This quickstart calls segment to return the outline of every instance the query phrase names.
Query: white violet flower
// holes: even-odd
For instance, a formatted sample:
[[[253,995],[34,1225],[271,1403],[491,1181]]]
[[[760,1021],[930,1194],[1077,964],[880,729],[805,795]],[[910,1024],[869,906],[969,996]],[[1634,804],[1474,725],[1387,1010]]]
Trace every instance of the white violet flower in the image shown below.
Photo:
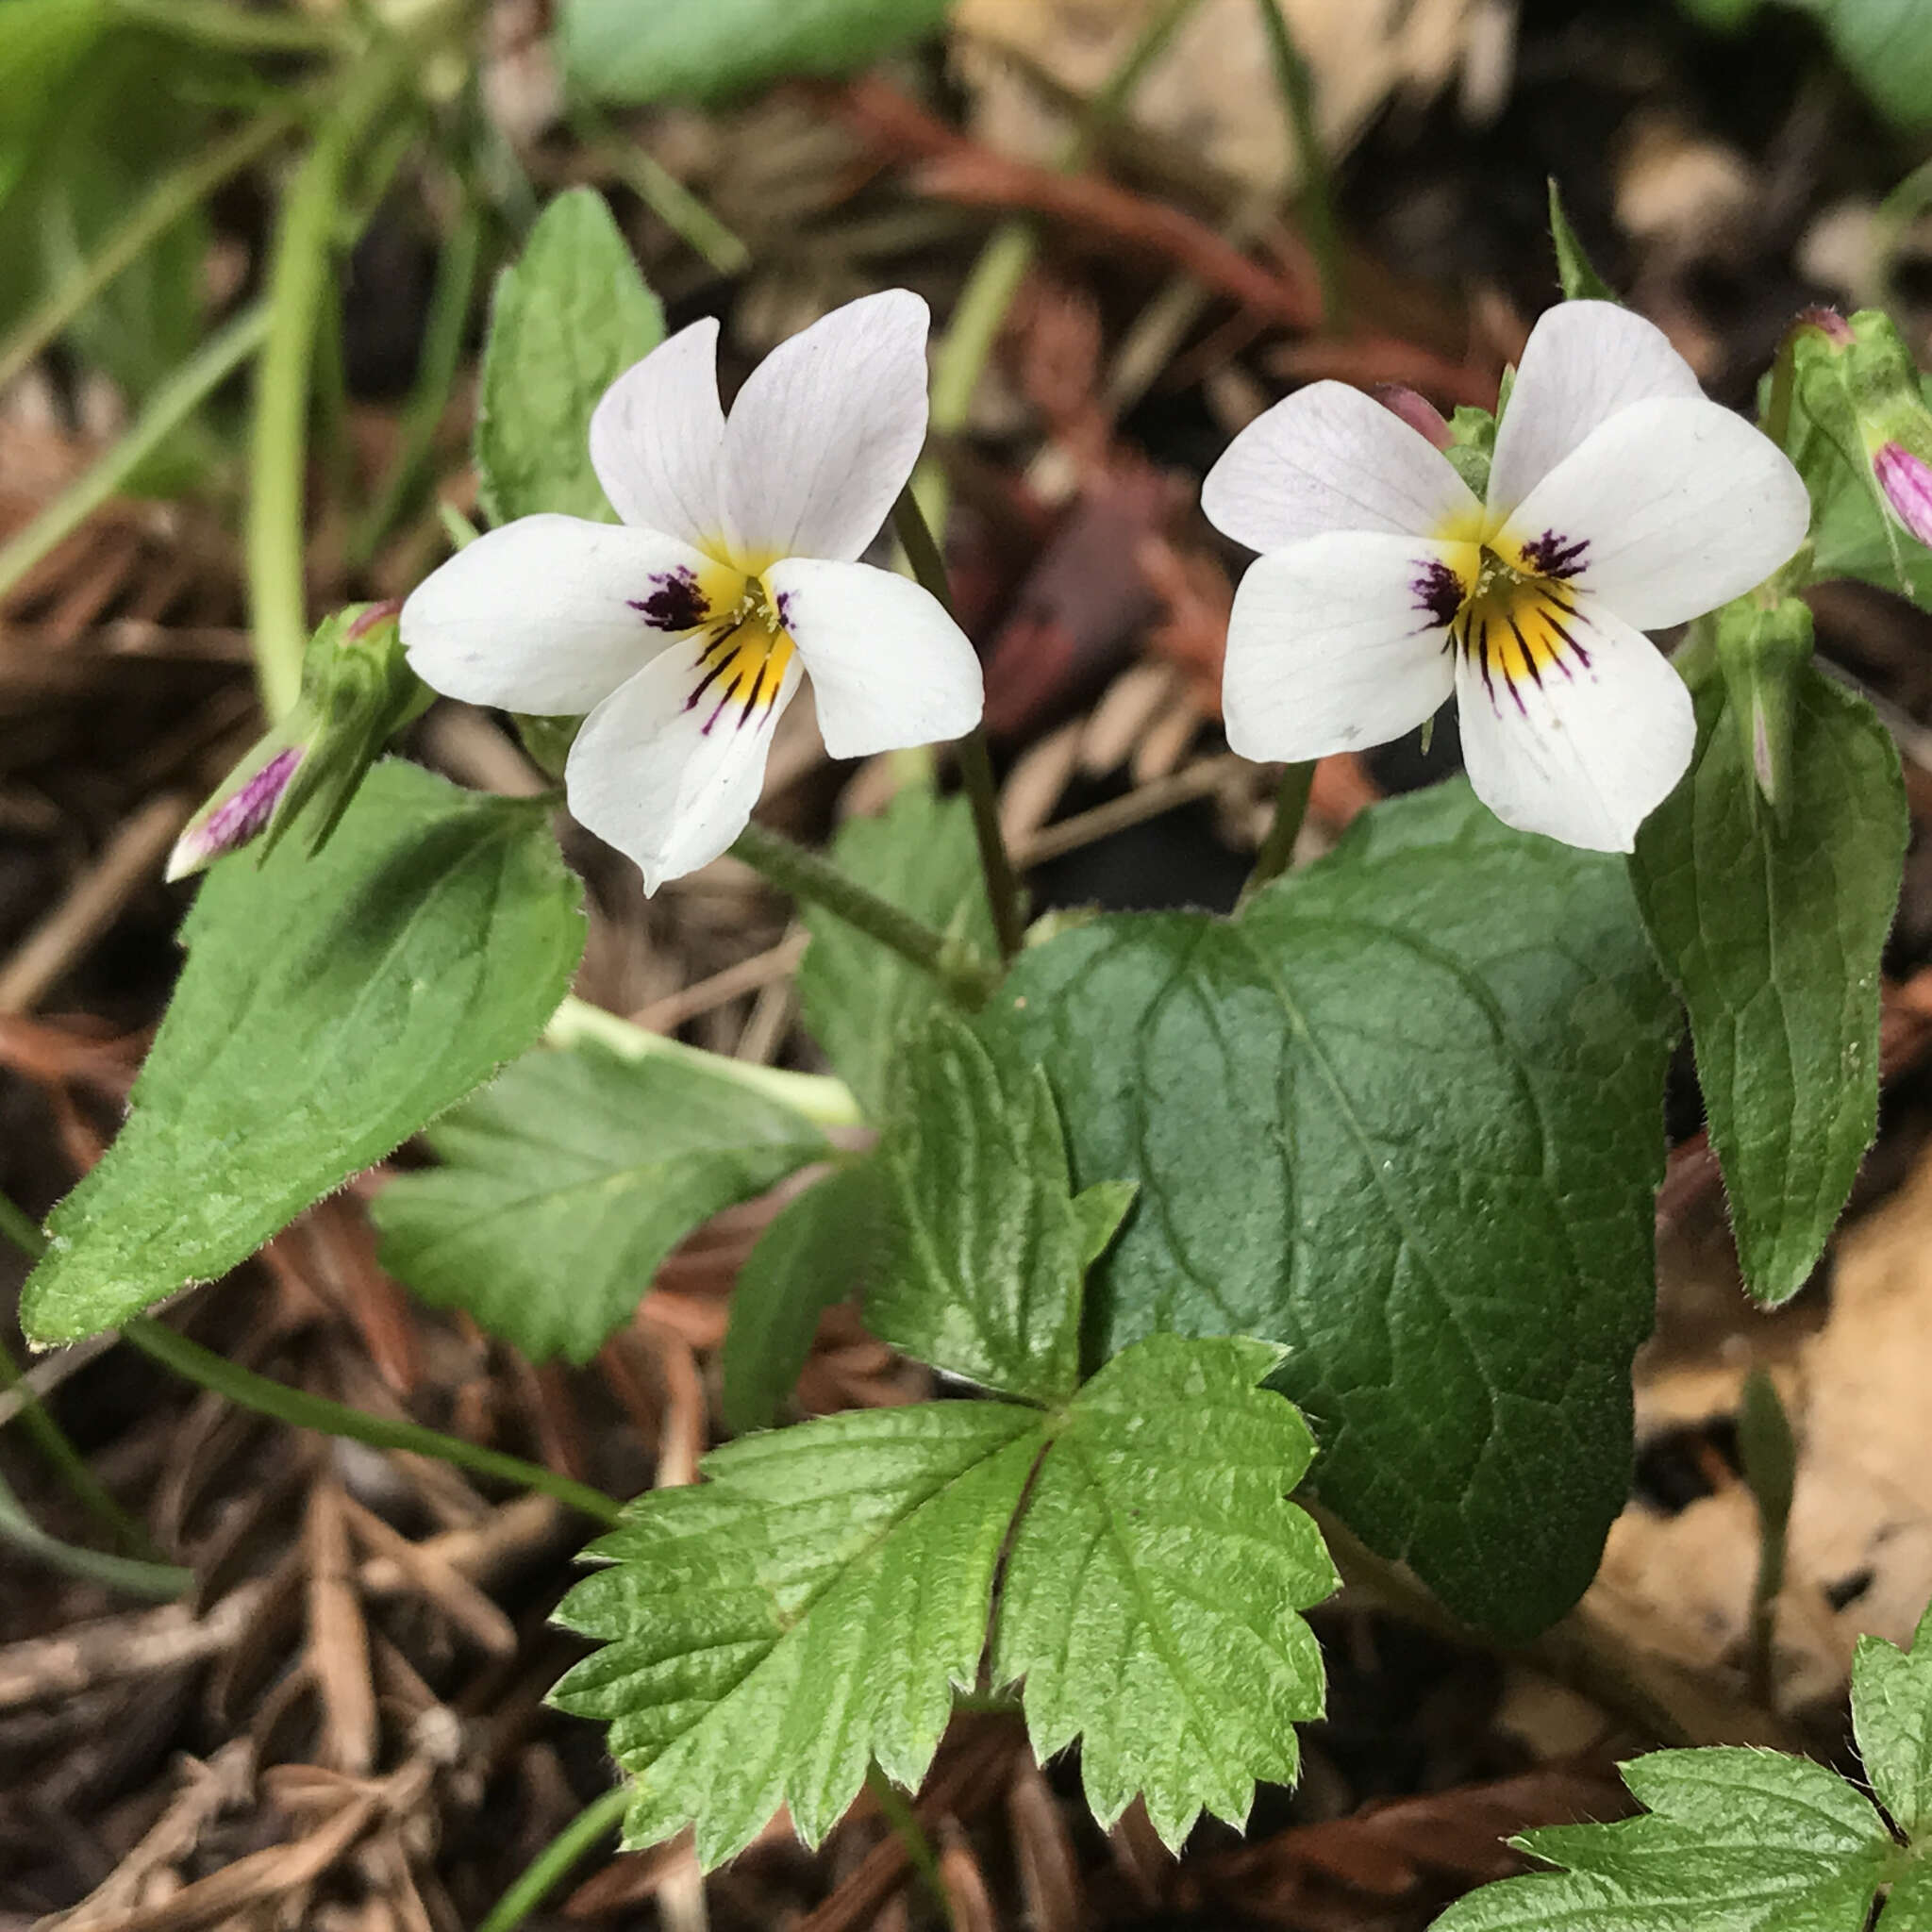
[[[1687,689],[1643,632],[1691,619],[1752,589],[1792,555],[1807,535],[1809,507],[1802,479],[1779,449],[1740,417],[1704,397],[1694,375],[1656,326],[1614,304],[1575,300],[1546,312],[1530,335],[1497,433],[1486,503],[1479,502],[1431,441],[1360,391],[1324,380],[1294,392],[1241,431],[1206,480],[1202,508],[1218,528],[1261,554],[1241,581],[1230,619],[1223,696],[1229,744],[1252,759],[1297,761],[1390,741],[1421,724],[1456,691],[1465,767],[1474,791],[1506,824],[1593,850],[1630,850],[1638,826],[1688,769],[1696,733]]]
[[[932,595],[908,579],[858,562],[911,473],[926,434],[926,306],[916,294],[897,289],[851,302],[783,343],[746,380],[726,421],[716,392],[714,320],[684,328],[620,377],[601,400],[590,425],[590,458],[621,525],[542,513],[483,535],[433,573],[404,604],[400,629],[413,670],[436,691],[475,703],[542,715],[588,714],[569,755],[564,782],[574,816],[641,866],[648,891],[717,858],[742,830],[758,799],[775,722],[809,673],[826,750],[841,758],[958,738],[978,724],[983,705],[981,672],[972,645]]]

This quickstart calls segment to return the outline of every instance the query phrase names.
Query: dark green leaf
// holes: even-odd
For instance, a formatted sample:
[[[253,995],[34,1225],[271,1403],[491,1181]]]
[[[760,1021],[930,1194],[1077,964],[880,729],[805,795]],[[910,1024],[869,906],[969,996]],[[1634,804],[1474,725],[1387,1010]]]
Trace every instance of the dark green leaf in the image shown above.
[[[903,1046],[892,1124],[881,1146],[890,1246],[866,1299],[867,1324],[881,1339],[929,1364],[1021,1398],[1054,1403],[1071,1394],[1077,1381],[1080,1284],[1091,1240],[1071,1197],[1060,1125],[1045,1075],[1030,1068],[1005,1085],[984,1047],[958,1016],[941,1008]]]
[[[1720,676],[1698,681],[1699,747],[1690,773],[1641,829],[1630,872],[1651,936],[1688,1004],[1711,1137],[1727,1186],[1740,1264],[1751,1291],[1769,1304],[1786,1300],[1807,1280],[1838,1218],[1876,1125],[1880,953],[1896,903],[1908,823],[1896,750],[1870,707],[1807,664],[1792,677],[1790,797],[1783,827],[1759,794]]]
[[[772,1425],[798,1379],[824,1310],[860,1291],[875,1267],[878,1174],[874,1163],[865,1162],[837,1172],[809,1188],[781,1209],[741,1270],[731,1296],[729,1324],[722,1355],[724,1417],[728,1428],[738,1433]]]
[[[1098,1357],[1155,1331],[1257,1335],[1290,1348],[1277,1383],[1309,1415],[1323,1444],[1319,1491],[1367,1542],[1410,1562],[1457,1613],[1515,1637],[1541,1627],[1581,1594],[1628,1487],[1631,1360],[1654,1307],[1653,1193],[1663,1165],[1660,1092],[1676,1015],[1643,934],[1622,863],[1502,827],[1460,783],[1372,810],[1329,858],[1268,889],[1233,923],[1184,915],[1103,917],[1024,954],[981,1025],[1002,1058],[1045,1064],[1059,1101],[1075,1184],[1125,1175],[1141,1182],[1139,1202],[1090,1283],[1089,1339]]]
[[[588,425],[596,404],[614,379],[658,344],[664,335],[664,317],[600,194],[586,186],[568,191],[552,201],[532,229],[521,258],[498,277],[483,362],[475,440],[481,506],[495,524],[541,511],[614,520],[588,457]]]
[[[1932,15],[1921,0],[1804,0],[1807,9],[1820,19],[1839,57],[1878,108],[1898,125],[1918,130],[1932,125]]]
[[[38,1342],[66,1341],[110,1326],[187,1283],[225,1274],[308,1206],[463,1098],[536,1038],[566,991],[584,942],[578,883],[563,865],[544,813],[530,803],[467,794],[418,768],[393,761],[375,768],[326,849],[311,860],[287,845],[258,869],[249,852],[216,866],[182,930],[190,954],[118,1140],[52,1217],[53,1250],[27,1283],[21,1310],[25,1331]]]
[[[561,0],[559,29],[564,75],[572,89],[591,99],[634,105],[675,98],[710,103],[791,75],[838,75],[857,71],[892,49],[937,28],[945,17],[946,0],[660,0],[641,8],[632,0]]]
[[[653,1493],[590,1552],[613,1566],[575,1587],[557,1613],[559,1623],[607,1646],[570,1672],[553,1693],[562,1709],[609,1724],[608,1748],[638,1783],[625,1828],[629,1845],[651,1844],[694,1821],[698,1856],[708,1867],[740,1850],[783,1803],[805,1840],[816,1844],[857,1793],[872,1757],[899,1785],[918,1786],[950,1713],[950,1687],[973,1684],[985,1640],[989,1597],[1005,1534],[1041,1446],[1045,1423],[1037,1411],[978,1401],[859,1411],[741,1440],[706,1458],[702,1486]]]
[[[871,1120],[884,1120],[894,1051],[904,1034],[946,999],[936,981],[844,922],[812,906],[800,908],[812,941],[796,981],[804,1022]],[[992,956],[997,949],[969,808],[964,798],[939,799],[926,786],[902,790],[879,817],[852,819],[839,830],[831,851],[834,861],[861,885],[940,931]]]
[[[583,1363],[632,1315],[662,1260],[684,1236],[722,1208],[754,1196],[828,1150],[815,1125],[781,1104],[679,1057],[630,1061],[588,1043],[573,1051],[543,1050],[524,1057],[476,1099],[438,1124],[427,1137],[443,1167],[393,1179],[375,1206],[384,1266],[426,1301],[458,1307],[537,1360],[558,1355]]]
[[[1650,1814],[1612,1824],[1583,1824],[1533,1831],[1513,1842],[1566,1872],[1506,1880],[1470,1894],[1436,1922],[1437,1932],[1863,1932],[1875,1891],[1898,1860],[1896,1847],[1872,1805],[1829,1769],[1808,1761],[1745,1747],[1657,1752],[1624,1766],[1624,1781]]]
[[[1879,1801],[1907,1838],[1917,1840],[1932,1823],[1932,1609],[1922,1619],[1909,1654],[1871,1634],[1859,1638],[1853,1666],[1853,1710],[1857,1738],[1865,1772]]]
[[[1314,1445],[1293,1407],[1257,1385],[1279,1354],[1265,1342],[1152,1337],[1125,1350],[1078,1392],[1055,1434],[1012,1540],[999,1611],[992,1666],[996,1682],[1024,1676],[1024,1706],[1035,1756],[1042,1762],[1080,1738],[1083,1786],[1097,1821],[1109,1826],[1138,1792],[1162,1840],[1176,1850],[1203,1807],[1239,1825],[1248,1816],[1257,1778],[1291,1784],[1299,1767],[1294,1724],[1322,1714],[1324,1672],[1316,1639],[1296,1612],[1328,1596],[1337,1581],[1315,1524],[1284,1497],[1305,1473]]]

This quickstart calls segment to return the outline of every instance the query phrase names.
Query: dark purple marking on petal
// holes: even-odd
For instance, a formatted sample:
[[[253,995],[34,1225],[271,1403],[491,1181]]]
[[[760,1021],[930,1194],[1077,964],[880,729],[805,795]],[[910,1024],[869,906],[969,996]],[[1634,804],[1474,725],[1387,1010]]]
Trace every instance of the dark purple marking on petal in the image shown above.
[[[651,581],[655,587],[647,597],[626,600],[651,628],[669,633],[684,632],[696,628],[708,617],[710,606],[700,590],[695,573],[681,565],[668,572],[653,574]]]
[[[781,591],[777,595],[775,608],[780,625],[788,631],[791,629],[791,614],[792,593]]]
[[[1932,465],[1893,441],[1882,444],[1873,458],[1874,469],[1890,507],[1907,530],[1922,542],[1932,546]]]
[[[1421,566],[1411,585],[1416,608],[1429,617],[1433,625],[1445,626],[1454,620],[1465,598],[1465,587],[1460,576],[1450,565],[1440,559],[1432,559]]]
[[[1547,578],[1565,579],[1578,575],[1585,566],[1584,558],[1589,546],[1588,539],[1572,540],[1547,529],[1541,536],[1523,546],[1523,560],[1527,569],[1534,574]]]

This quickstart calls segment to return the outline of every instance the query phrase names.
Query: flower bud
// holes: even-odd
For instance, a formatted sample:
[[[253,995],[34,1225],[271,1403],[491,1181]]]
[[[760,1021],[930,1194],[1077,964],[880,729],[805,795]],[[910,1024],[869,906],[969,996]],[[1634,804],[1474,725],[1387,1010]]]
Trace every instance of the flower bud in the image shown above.
[[[425,708],[431,695],[408,669],[398,635],[397,602],[351,606],[322,623],[306,649],[299,697],[288,715],[272,726],[185,827],[170,857],[166,876],[172,881],[200,871],[224,855],[260,839],[263,858],[291,824],[313,802],[307,841],[311,856],[325,844],[386,741]]]
[[[1782,821],[1789,805],[1794,681],[1813,652],[1813,627],[1810,610],[1800,599],[1784,598],[1768,607],[1744,598],[1724,608],[1716,623],[1716,654],[1725,683],[1731,714],[1742,738],[1742,750],[1760,792]]]
[[[1932,408],[1928,408],[1924,384],[1909,351],[1890,318],[1878,309],[1866,309],[1845,319],[1829,310],[1808,310],[1799,319],[1804,330],[1798,346],[1801,357],[1828,362],[1842,387],[1873,478],[1885,508],[1901,527],[1921,542],[1932,547]]]

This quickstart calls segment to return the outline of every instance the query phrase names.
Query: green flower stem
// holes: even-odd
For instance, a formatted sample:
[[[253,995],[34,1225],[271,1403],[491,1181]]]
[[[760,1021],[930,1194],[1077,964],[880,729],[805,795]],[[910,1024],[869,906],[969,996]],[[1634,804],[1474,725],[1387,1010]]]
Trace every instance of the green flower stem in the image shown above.
[[[1002,958],[1010,962],[1024,944],[1024,912],[1023,896],[999,822],[997,791],[983,728],[978,726],[958,743],[956,754],[972,810],[982,869]],[[924,517],[914,490],[903,491],[893,508],[894,528],[916,579],[951,615],[952,604],[945,567],[936,541]]]
[[[341,52],[351,43],[344,26],[297,11],[245,10],[219,0],[112,0],[111,11],[123,22],[155,28],[211,48],[242,53],[287,54]]]
[[[796,899],[819,905],[935,977],[957,1003],[972,1010],[984,1004],[997,982],[998,973],[976,950],[941,935],[864,888],[819,855],[763,826],[752,823],[740,836],[730,851],[778,889]]]
[[[1807,325],[1799,322],[1788,330],[1781,342],[1774,360],[1770,390],[1760,425],[1764,434],[1788,455],[1792,399],[1795,380],[1795,351],[1798,336]]]
[[[587,107],[578,115],[597,155],[647,207],[721,275],[735,276],[749,269],[753,258],[745,242],[675,175],[636,140],[612,127]]]
[[[270,322],[266,307],[258,304],[238,315],[152,393],[139,417],[118,442],[0,550],[0,599],[9,593],[31,569],[108,499],[169,436],[189,420],[213,391],[262,343]]]
[[[1315,768],[1312,761],[1289,765],[1284,772],[1277,795],[1274,818],[1241,892],[1242,903],[1288,869],[1306,814]]]
[[[92,257],[67,275],[15,329],[0,351],[0,391],[5,389],[149,247],[219,186],[261,156],[302,117],[302,104],[295,102],[275,105],[162,178],[113,229]]]
[[[478,1926],[476,1932],[515,1932],[578,1862],[606,1836],[619,1826],[631,1795],[629,1784],[620,1784],[591,1802],[539,1855],[497,1902]]]
[[[868,1790],[940,1909],[942,1923],[950,1931],[957,1924],[936,1853],[912,1807],[874,1762],[868,1769],[866,1782]]]
[[[135,1317],[122,1325],[122,1337],[166,1368],[243,1407],[288,1424],[358,1441],[379,1449],[404,1451],[435,1457],[490,1477],[549,1495],[610,1528],[620,1521],[622,1506],[616,1500],[582,1483],[520,1458],[490,1450],[415,1424],[371,1415],[347,1405],[303,1391],[239,1366],[149,1317]]]
[[[691,1065],[708,1075],[730,1081],[774,1101],[824,1126],[859,1126],[864,1116],[851,1090],[834,1076],[805,1074],[711,1053],[643,1028],[620,1016],[569,995],[563,1002],[545,1031],[546,1043],[565,1050],[590,1040],[631,1062],[658,1058]]]
[[[124,1557],[108,1557],[60,1542],[40,1530],[4,1483],[0,1483],[0,1535],[67,1571],[134,1593],[172,1600],[192,1582],[192,1574],[163,1561],[142,1526],[126,1513],[103,1486],[29,1385],[8,1350],[0,1345],[0,1387],[19,1391],[19,1418],[46,1459],[75,1496],[129,1554]],[[0,1191],[0,1233],[32,1262],[46,1253],[48,1240],[34,1220],[8,1196]]]
[[[1301,179],[1301,219],[1316,263],[1321,285],[1324,325],[1329,331],[1341,331],[1346,321],[1340,233],[1327,158],[1316,119],[1312,75],[1277,0],[1257,0],[1299,164]]]
[[[270,326],[257,377],[245,551],[258,682],[270,719],[284,717],[299,694],[302,659],[309,633],[304,571],[306,527],[304,488],[312,377],[321,311],[331,287],[338,218],[346,176],[382,111],[411,80],[424,50],[411,42],[399,40],[372,54],[332,105],[284,200],[275,238],[268,285]]]

